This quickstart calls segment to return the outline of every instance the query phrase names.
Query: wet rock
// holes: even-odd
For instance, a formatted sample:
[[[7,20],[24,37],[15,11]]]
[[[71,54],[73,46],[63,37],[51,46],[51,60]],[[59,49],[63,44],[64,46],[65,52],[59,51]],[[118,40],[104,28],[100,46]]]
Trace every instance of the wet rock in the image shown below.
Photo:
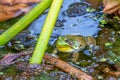
[[[66,10],[65,14],[70,17],[74,17],[84,15],[86,13],[86,9],[88,6],[88,4],[86,3],[72,3],[74,4],[69,5],[68,9]]]
[[[7,44],[7,47],[17,51],[26,50],[24,49],[33,48],[34,47],[36,42],[36,38],[35,37],[30,35],[29,31],[25,31],[21,33],[12,40]]]
[[[61,20],[58,19],[55,26],[57,27],[61,27],[64,26],[64,22],[66,22],[66,20],[65,19]]]
[[[76,80],[77,78],[68,74],[65,73],[60,71],[56,71],[58,72],[52,72],[51,71],[50,76],[54,77],[54,80]]]

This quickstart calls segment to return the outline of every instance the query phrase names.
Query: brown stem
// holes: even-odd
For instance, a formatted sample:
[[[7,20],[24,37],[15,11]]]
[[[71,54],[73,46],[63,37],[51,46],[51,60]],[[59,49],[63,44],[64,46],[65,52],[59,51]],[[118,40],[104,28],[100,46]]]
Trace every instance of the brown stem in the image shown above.
[[[78,69],[63,61],[59,59],[54,57],[47,54],[45,54],[44,59],[49,62],[51,63],[49,64],[52,64],[66,72],[72,75],[75,75],[77,78],[87,80],[94,80],[92,77]]]
[[[60,59],[47,54],[45,54],[44,57],[45,60],[51,64],[52,64],[57,67],[70,74],[75,76],[79,79],[84,80],[94,80],[92,77],[78,69],[74,67]],[[9,54],[3,57],[0,61],[0,65],[8,65],[6,66],[13,64],[15,61],[14,60],[21,56],[29,55],[33,52],[31,51],[25,51],[20,53],[14,54]]]

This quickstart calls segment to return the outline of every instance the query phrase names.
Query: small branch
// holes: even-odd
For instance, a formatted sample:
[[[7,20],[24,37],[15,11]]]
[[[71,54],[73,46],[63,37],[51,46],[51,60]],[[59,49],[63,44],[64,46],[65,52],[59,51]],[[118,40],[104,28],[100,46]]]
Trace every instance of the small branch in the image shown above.
[[[106,68],[102,69],[102,71],[104,74],[108,74],[113,76],[118,77],[120,76],[120,71],[113,71],[108,67],[104,67]]]
[[[32,51],[24,51],[26,52],[22,52],[17,54],[13,54],[9,53],[0,60],[0,65],[5,66],[6,66],[16,63],[14,61],[18,58],[22,56],[24,56],[28,54],[28,53],[32,53]]]
[[[66,72],[72,75],[75,75],[77,78],[87,80],[94,80],[92,77],[78,69],[63,61],[59,59],[52,56],[46,54],[44,57],[45,60],[49,62],[51,63],[49,64],[52,64]]]
[[[65,62],[58,58],[56,58],[47,54],[45,54],[44,59],[51,64],[57,67],[70,74],[73,75],[82,80],[82,79],[87,80],[94,80],[92,77],[80,70],[76,68]],[[20,53],[14,54],[8,54],[1,59],[0,61],[0,65],[7,66],[13,64],[14,64],[15,60],[19,57],[32,54],[32,51],[25,51]]]

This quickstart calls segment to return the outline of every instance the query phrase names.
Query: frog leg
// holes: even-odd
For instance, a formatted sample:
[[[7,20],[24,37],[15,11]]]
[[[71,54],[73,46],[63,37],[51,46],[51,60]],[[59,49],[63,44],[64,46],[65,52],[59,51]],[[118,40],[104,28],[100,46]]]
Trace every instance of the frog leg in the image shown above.
[[[77,61],[79,57],[79,53],[73,53],[73,57],[72,61],[75,62]]]
[[[86,40],[87,44],[88,48],[89,46],[89,50],[92,54],[94,50],[95,45],[96,47],[96,42],[95,38],[91,36],[87,36],[85,40]]]
[[[57,55],[58,51],[56,47],[52,52],[51,56],[58,57]]]

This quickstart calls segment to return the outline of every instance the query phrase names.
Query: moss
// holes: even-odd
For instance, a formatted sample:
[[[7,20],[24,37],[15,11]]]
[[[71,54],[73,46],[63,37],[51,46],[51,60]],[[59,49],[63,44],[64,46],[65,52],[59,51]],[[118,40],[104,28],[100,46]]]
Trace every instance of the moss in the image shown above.
[[[108,50],[107,53],[109,58],[108,58],[110,62],[113,62],[114,64],[120,65],[120,44],[119,44],[120,43],[120,39],[118,38],[118,39],[116,39],[116,41],[111,45],[111,47],[108,47]],[[112,48],[111,47],[112,47]]]
[[[21,17],[21,16],[14,18],[6,21],[0,22],[0,28],[3,29],[7,29],[8,28],[18,21]]]
[[[43,73],[42,73],[36,77],[35,80],[52,80],[54,79],[47,74]]]

